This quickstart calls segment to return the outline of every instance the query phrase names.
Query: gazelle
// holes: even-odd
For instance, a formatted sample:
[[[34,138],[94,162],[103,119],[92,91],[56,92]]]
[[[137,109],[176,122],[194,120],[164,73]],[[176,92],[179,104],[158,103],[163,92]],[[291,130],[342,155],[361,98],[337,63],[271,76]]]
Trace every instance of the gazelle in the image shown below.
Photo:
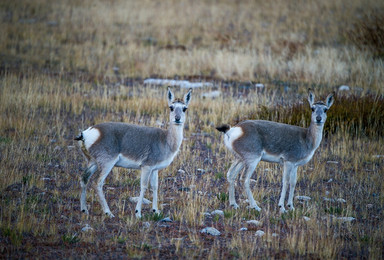
[[[159,213],[157,202],[158,180],[158,171],[167,167],[171,163],[178,152],[183,139],[183,131],[185,119],[185,113],[190,102],[192,89],[189,89],[183,100],[177,99],[168,87],[167,98],[170,111],[170,127],[166,130],[158,128],[141,126],[131,124],[112,122],[103,123],[90,127],[74,139],[78,140],[82,150],[88,161],[88,167],[82,175],[80,180],[81,188],[80,204],[82,212],[88,213],[86,202],[86,192],[89,181],[93,174],[99,169],[100,173],[97,182],[96,188],[100,204],[104,213],[111,217],[115,217],[110,210],[103,193],[103,185],[106,178],[114,166],[135,169],[141,169],[141,186],[140,193],[135,212],[137,218],[141,218],[141,211],[143,199],[149,182],[153,191],[153,203],[152,208],[155,213]]]
[[[287,206],[290,210],[294,210],[293,203],[293,198],[297,177],[297,170],[298,166],[304,165],[312,158],[315,151],[319,146],[322,139],[323,128],[327,117],[326,113],[333,103],[333,93],[328,95],[325,102],[314,102],[315,96],[309,88],[308,100],[312,111],[310,127],[306,128],[269,121],[259,120],[249,120],[241,122],[235,126],[223,125],[216,129],[225,133],[224,138],[224,142],[226,146],[237,158],[230,168],[227,174],[227,179],[229,183],[229,204],[235,208],[238,208],[235,198],[235,190],[234,183],[239,172],[245,167],[246,171],[244,184],[250,207],[259,211],[261,210],[254,199],[250,187],[250,178],[256,167],[259,162],[263,161],[283,164],[283,177],[281,194],[278,205],[282,214],[286,211],[284,205],[285,197],[289,182],[290,188]]]

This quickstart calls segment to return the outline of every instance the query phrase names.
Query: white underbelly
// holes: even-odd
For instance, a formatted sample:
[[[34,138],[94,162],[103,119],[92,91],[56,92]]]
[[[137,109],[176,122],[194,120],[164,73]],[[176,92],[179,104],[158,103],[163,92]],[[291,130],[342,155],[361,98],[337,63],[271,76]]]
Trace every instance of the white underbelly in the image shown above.
[[[132,160],[126,157],[121,154],[120,154],[117,162],[114,166],[121,167],[132,169],[140,169],[141,162],[139,161]]]

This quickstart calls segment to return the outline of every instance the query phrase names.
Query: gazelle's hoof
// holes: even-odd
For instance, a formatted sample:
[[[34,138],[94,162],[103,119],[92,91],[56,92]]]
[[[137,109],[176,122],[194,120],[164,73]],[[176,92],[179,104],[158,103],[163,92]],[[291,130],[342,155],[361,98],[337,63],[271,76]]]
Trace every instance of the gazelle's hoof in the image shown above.
[[[81,212],[87,215],[89,215],[89,211],[86,209],[82,209]]]
[[[287,212],[287,210],[283,207],[285,206],[279,205],[279,208],[280,214],[283,214]]]
[[[141,211],[140,213],[137,209],[135,212],[135,215],[138,220],[139,219],[143,216],[141,216]]]
[[[160,214],[160,210],[156,209],[152,209],[153,213],[158,214]]]
[[[293,205],[289,204],[288,205],[287,204],[288,210],[293,211],[295,208],[294,209]]]
[[[239,207],[240,206],[236,203],[232,204],[229,206],[232,207],[234,209],[238,209]]]
[[[254,209],[259,212],[261,211],[261,208],[259,206],[255,205],[249,205],[251,206],[247,206],[249,207],[247,208]]]

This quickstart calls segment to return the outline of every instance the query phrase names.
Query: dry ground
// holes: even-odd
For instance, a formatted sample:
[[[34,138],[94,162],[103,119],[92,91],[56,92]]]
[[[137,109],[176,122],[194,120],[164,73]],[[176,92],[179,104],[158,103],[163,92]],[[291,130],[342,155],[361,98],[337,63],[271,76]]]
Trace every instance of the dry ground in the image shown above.
[[[271,2],[193,1],[36,1],[5,1],[0,4],[1,25],[0,31],[0,251],[1,258],[192,258],[309,258],[313,259],[356,258],[380,259],[384,257],[383,191],[384,157],[384,104],[383,89],[384,69],[381,49],[359,40],[361,24],[384,7],[380,1],[275,1]],[[180,152],[172,164],[160,173],[159,190],[160,216],[150,214],[150,207],[144,207],[142,220],[134,219],[134,205],[128,199],[139,194],[139,172],[115,168],[104,185],[107,200],[116,218],[104,218],[93,190],[89,194],[90,216],[80,214],[79,193],[79,177],[86,164],[73,139],[79,131],[95,123],[106,121],[120,121],[167,128],[168,112],[165,95],[167,86],[146,86],[142,81],[150,76],[212,82],[214,86],[194,90],[185,128],[185,137]],[[253,195],[263,209],[260,213],[247,209],[241,180],[236,188],[241,207],[236,212],[229,207],[225,176],[233,158],[224,147],[221,135],[213,127],[221,123],[234,123],[246,119],[265,119],[305,126],[309,125],[309,107],[306,100],[307,87],[312,87],[319,98],[324,98],[329,91],[337,90],[336,100],[329,113],[322,144],[311,161],[299,169],[295,195],[304,195],[312,198],[306,203],[295,199],[296,212],[282,215],[278,214],[277,203],[281,187],[281,166],[262,162],[252,177]],[[203,227],[214,227],[222,233],[217,237],[199,233]],[[223,210],[225,216],[211,216],[203,214],[218,209]],[[204,98],[203,93],[220,91],[217,98]],[[247,220],[258,220],[262,224],[257,227],[247,224]],[[350,91],[337,91],[342,84],[350,85]],[[175,95],[182,95],[185,90],[174,87]],[[266,233],[261,238],[255,234],[259,229]],[[163,217],[170,217],[173,222],[162,222]],[[264,83],[263,89],[255,87],[255,83]]]

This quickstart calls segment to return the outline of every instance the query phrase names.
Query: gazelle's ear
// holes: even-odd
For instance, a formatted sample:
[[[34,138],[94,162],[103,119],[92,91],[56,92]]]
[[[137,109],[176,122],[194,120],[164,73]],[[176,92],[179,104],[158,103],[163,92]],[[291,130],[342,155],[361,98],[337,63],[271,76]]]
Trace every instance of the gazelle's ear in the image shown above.
[[[174,94],[173,93],[170,89],[170,87],[168,87],[167,98],[169,107],[170,106],[171,106],[175,98]]]
[[[315,96],[311,89],[308,89],[308,101],[311,107],[312,107],[312,106],[314,103]]]
[[[326,99],[326,102],[325,102],[328,108],[329,109],[333,103],[334,101],[334,94],[336,93],[332,92],[334,93],[329,94]]]
[[[184,102],[186,107],[188,107],[191,97],[192,89],[191,87],[188,92],[188,94],[187,92],[184,96]]]

